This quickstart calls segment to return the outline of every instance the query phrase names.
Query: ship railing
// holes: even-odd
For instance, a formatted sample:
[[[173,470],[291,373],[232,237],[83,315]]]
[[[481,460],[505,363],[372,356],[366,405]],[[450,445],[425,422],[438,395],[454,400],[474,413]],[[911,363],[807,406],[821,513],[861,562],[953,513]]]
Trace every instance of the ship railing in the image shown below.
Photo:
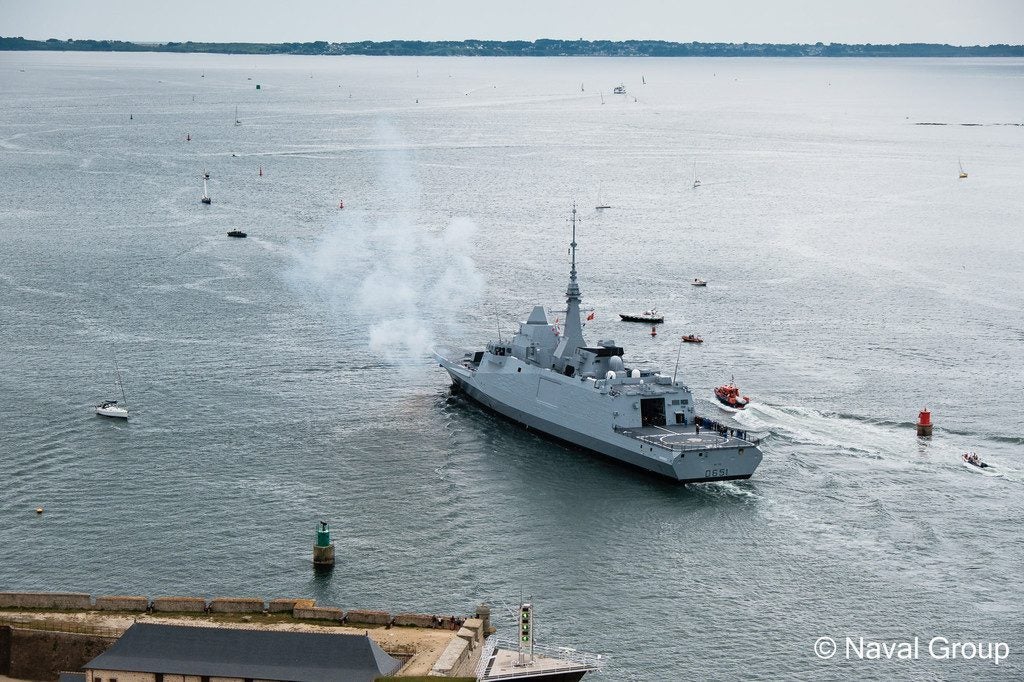
[[[482,646],[479,660],[474,673],[474,677],[479,680],[483,678],[489,663],[498,645],[498,640],[496,635],[489,635],[485,640]]]
[[[637,438],[646,444],[670,451],[677,452],[683,452],[698,451],[712,449],[729,441],[728,437],[723,437],[721,443],[710,443],[706,442],[689,444],[667,444],[654,440],[649,440],[646,438],[655,438],[651,437],[642,436]]]
[[[673,452],[687,452],[714,449],[735,440],[756,446],[761,442],[760,438],[750,437],[749,432],[745,432],[747,438],[734,435],[720,434],[720,442],[682,443],[672,443],[666,444],[658,439],[665,434],[630,434],[636,439],[650,446]],[[629,432],[635,429],[615,426],[614,430],[618,432]],[[738,448],[744,446],[737,444]],[[708,430],[714,432],[713,428]]]
[[[597,671],[604,667],[607,660],[603,655],[586,652],[582,652],[570,647],[561,647],[533,644],[533,658],[541,657],[557,660],[566,664],[566,669],[559,669],[559,672],[584,671]],[[477,679],[483,679],[487,666],[496,649],[502,649],[515,652],[519,650],[517,641],[500,638],[491,634],[484,642],[479,663],[475,672]],[[488,679],[495,677],[491,675]]]

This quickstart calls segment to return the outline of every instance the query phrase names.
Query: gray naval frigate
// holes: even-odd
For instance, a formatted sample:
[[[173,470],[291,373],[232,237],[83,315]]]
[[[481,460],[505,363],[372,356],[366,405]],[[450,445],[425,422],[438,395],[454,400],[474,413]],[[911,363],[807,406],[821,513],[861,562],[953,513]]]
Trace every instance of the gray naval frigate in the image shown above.
[[[442,368],[450,374],[455,388],[492,411],[549,436],[684,483],[720,481],[751,478],[763,455],[754,442],[740,437],[737,432],[696,414],[692,392],[685,384],[654,369],[627,366],[623,348],[610,340],[600,340],[592,346],[584,340],[576,262],[576,210],[573,206],[570,274],[566,296],[567,308],[563,332],[550,322],[544,307],[537,304],[511,340],[490,341],[484,350],[460,351],[438,348],[433,351]]]

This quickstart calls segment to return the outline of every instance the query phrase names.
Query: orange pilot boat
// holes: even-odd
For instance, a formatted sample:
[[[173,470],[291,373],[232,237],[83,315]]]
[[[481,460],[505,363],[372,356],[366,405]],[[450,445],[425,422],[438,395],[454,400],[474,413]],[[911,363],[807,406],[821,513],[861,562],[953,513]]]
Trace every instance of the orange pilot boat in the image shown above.
[[[738,388],[734,384],[732,380],[731,383],[715,388],[714,392],[716,397],[719,402],[727,407],[739,410],[744,408],[751,402],[748,396],[740,396]]]

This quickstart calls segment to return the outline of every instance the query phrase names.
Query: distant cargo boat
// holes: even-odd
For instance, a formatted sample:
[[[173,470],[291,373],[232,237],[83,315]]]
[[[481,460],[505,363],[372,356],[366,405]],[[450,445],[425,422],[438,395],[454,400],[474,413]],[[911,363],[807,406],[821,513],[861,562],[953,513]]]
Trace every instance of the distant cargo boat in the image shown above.
[[[236,229],[228,232],[226,236],[237,238],[243,238],[247,237],[247,233]]]

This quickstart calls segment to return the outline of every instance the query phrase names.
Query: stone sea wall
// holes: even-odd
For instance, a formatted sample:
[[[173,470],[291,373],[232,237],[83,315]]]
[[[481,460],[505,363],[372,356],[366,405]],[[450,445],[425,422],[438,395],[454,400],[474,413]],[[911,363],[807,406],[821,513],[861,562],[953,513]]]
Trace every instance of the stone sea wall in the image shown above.
[[[94,596],[83,593],[34,592],[0,592],[0,610],[23,610],[32,609],[65,611],[86,610],[165,613],[210,614],[288,614],[297,619],[324,621],[362,626],[404,626],[446,629],[456,631],[463,626],[465,619],[458,616],[409,613],[392,614],[387,611],[356,609],[347,610],[332,606],[318,605],[315,600],[294,598],[277,598],[267,601],[261,598],[218,597],[213,599],[191,596],[160,596],[152,598],[143,596],[111,595]]]

